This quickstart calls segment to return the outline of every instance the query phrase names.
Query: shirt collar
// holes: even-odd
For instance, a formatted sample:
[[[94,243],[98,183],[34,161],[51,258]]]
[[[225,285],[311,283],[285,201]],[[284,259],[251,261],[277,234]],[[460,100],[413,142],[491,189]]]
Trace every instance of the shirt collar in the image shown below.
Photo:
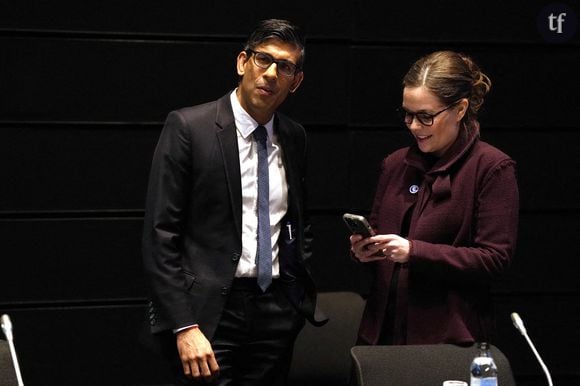
[[[233,111],[235,123],[237,129],[241,136],[245,139],[251,135],[255,129],[259,124],[245,111],[239,102],[236,92],[237,88],[230,94],[230,99]],[[272,139],[273,133],[273,126],[274,116],[264,125],[268,134],[268,138]]]

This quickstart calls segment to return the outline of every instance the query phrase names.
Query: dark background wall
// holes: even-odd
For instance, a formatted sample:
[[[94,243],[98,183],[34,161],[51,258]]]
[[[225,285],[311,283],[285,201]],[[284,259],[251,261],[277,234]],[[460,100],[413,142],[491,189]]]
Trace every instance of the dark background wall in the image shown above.
[[[520,239],[516,258],[508,275],[494,286],[499,332],[496,344],[507,354],[520,385],[545,385],[544,376],[522,337],[512,328],[509,313],[518,310],[557,384],[579,384],[580,371],[575,361],[580,358],[578,260],[579,184],[577,151],[580,140],[577,105],[579,96],[580,32],[561,45],[544,40],[536,23],[547,1],[410,1],[393,3],[337,0],[324,6],[311,1],[275,2],[123,1],[72,1],[10,0],[0,3],[0,312],[12,315],[23,374],[28,385],[61,385],[152,384],[163,381],[163,374],[137,343],[146,305],[140,253],[140,236],[147,177],[152,153],[166,114],[172,109],[216,99],[235,86],[235,58],[255,21],[267,17],[290,18],[303,27],[308,39],[304,84],[282,109],[305,124],[310,140],[310,211],[317,238],[313,270],[321,290],[353,290],[364,294],[368,281],[364,270],[348,261],[347,233],[339,217],[346,211],[368,214],[382,157],[411,141],[409,136],[392,111],[401,104],[401,78],[414,60],[436,49],[453,49],[472,55],[495,83],[481,114],[482,138],[510,154],[518,163],[521,203]]]

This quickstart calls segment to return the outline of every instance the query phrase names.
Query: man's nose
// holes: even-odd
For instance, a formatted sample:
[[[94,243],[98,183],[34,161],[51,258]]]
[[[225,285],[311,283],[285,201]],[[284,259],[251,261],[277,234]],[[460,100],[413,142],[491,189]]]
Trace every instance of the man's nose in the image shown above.
[[[265,74],[268,76],[273,77],[277,77],[278,75],[277,64],[274,62],[265,70]]]

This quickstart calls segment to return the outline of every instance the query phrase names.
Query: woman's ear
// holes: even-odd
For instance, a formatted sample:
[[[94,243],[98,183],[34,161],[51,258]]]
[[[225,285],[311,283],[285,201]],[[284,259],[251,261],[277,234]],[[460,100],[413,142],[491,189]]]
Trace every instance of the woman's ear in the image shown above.
[[[461,121],[467,112],[467,110],[469,107],[469,100],[466,98],[462,98],[458,103],[457,118],[457,122]]]

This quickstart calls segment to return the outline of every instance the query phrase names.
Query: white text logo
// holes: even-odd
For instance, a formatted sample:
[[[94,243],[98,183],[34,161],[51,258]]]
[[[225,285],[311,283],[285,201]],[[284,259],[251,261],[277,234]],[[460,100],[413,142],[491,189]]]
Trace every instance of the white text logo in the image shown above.
[[[548,16],[549,22],[549,27],[550,31],[557,31],[558,35],[562,33],[562,25],[564,21],[564,17],[566,16],[566,13],[561,13],[557,16],[556,16],[552,13]],[[554,26],[554,21],[556,21],[557,27]]]

